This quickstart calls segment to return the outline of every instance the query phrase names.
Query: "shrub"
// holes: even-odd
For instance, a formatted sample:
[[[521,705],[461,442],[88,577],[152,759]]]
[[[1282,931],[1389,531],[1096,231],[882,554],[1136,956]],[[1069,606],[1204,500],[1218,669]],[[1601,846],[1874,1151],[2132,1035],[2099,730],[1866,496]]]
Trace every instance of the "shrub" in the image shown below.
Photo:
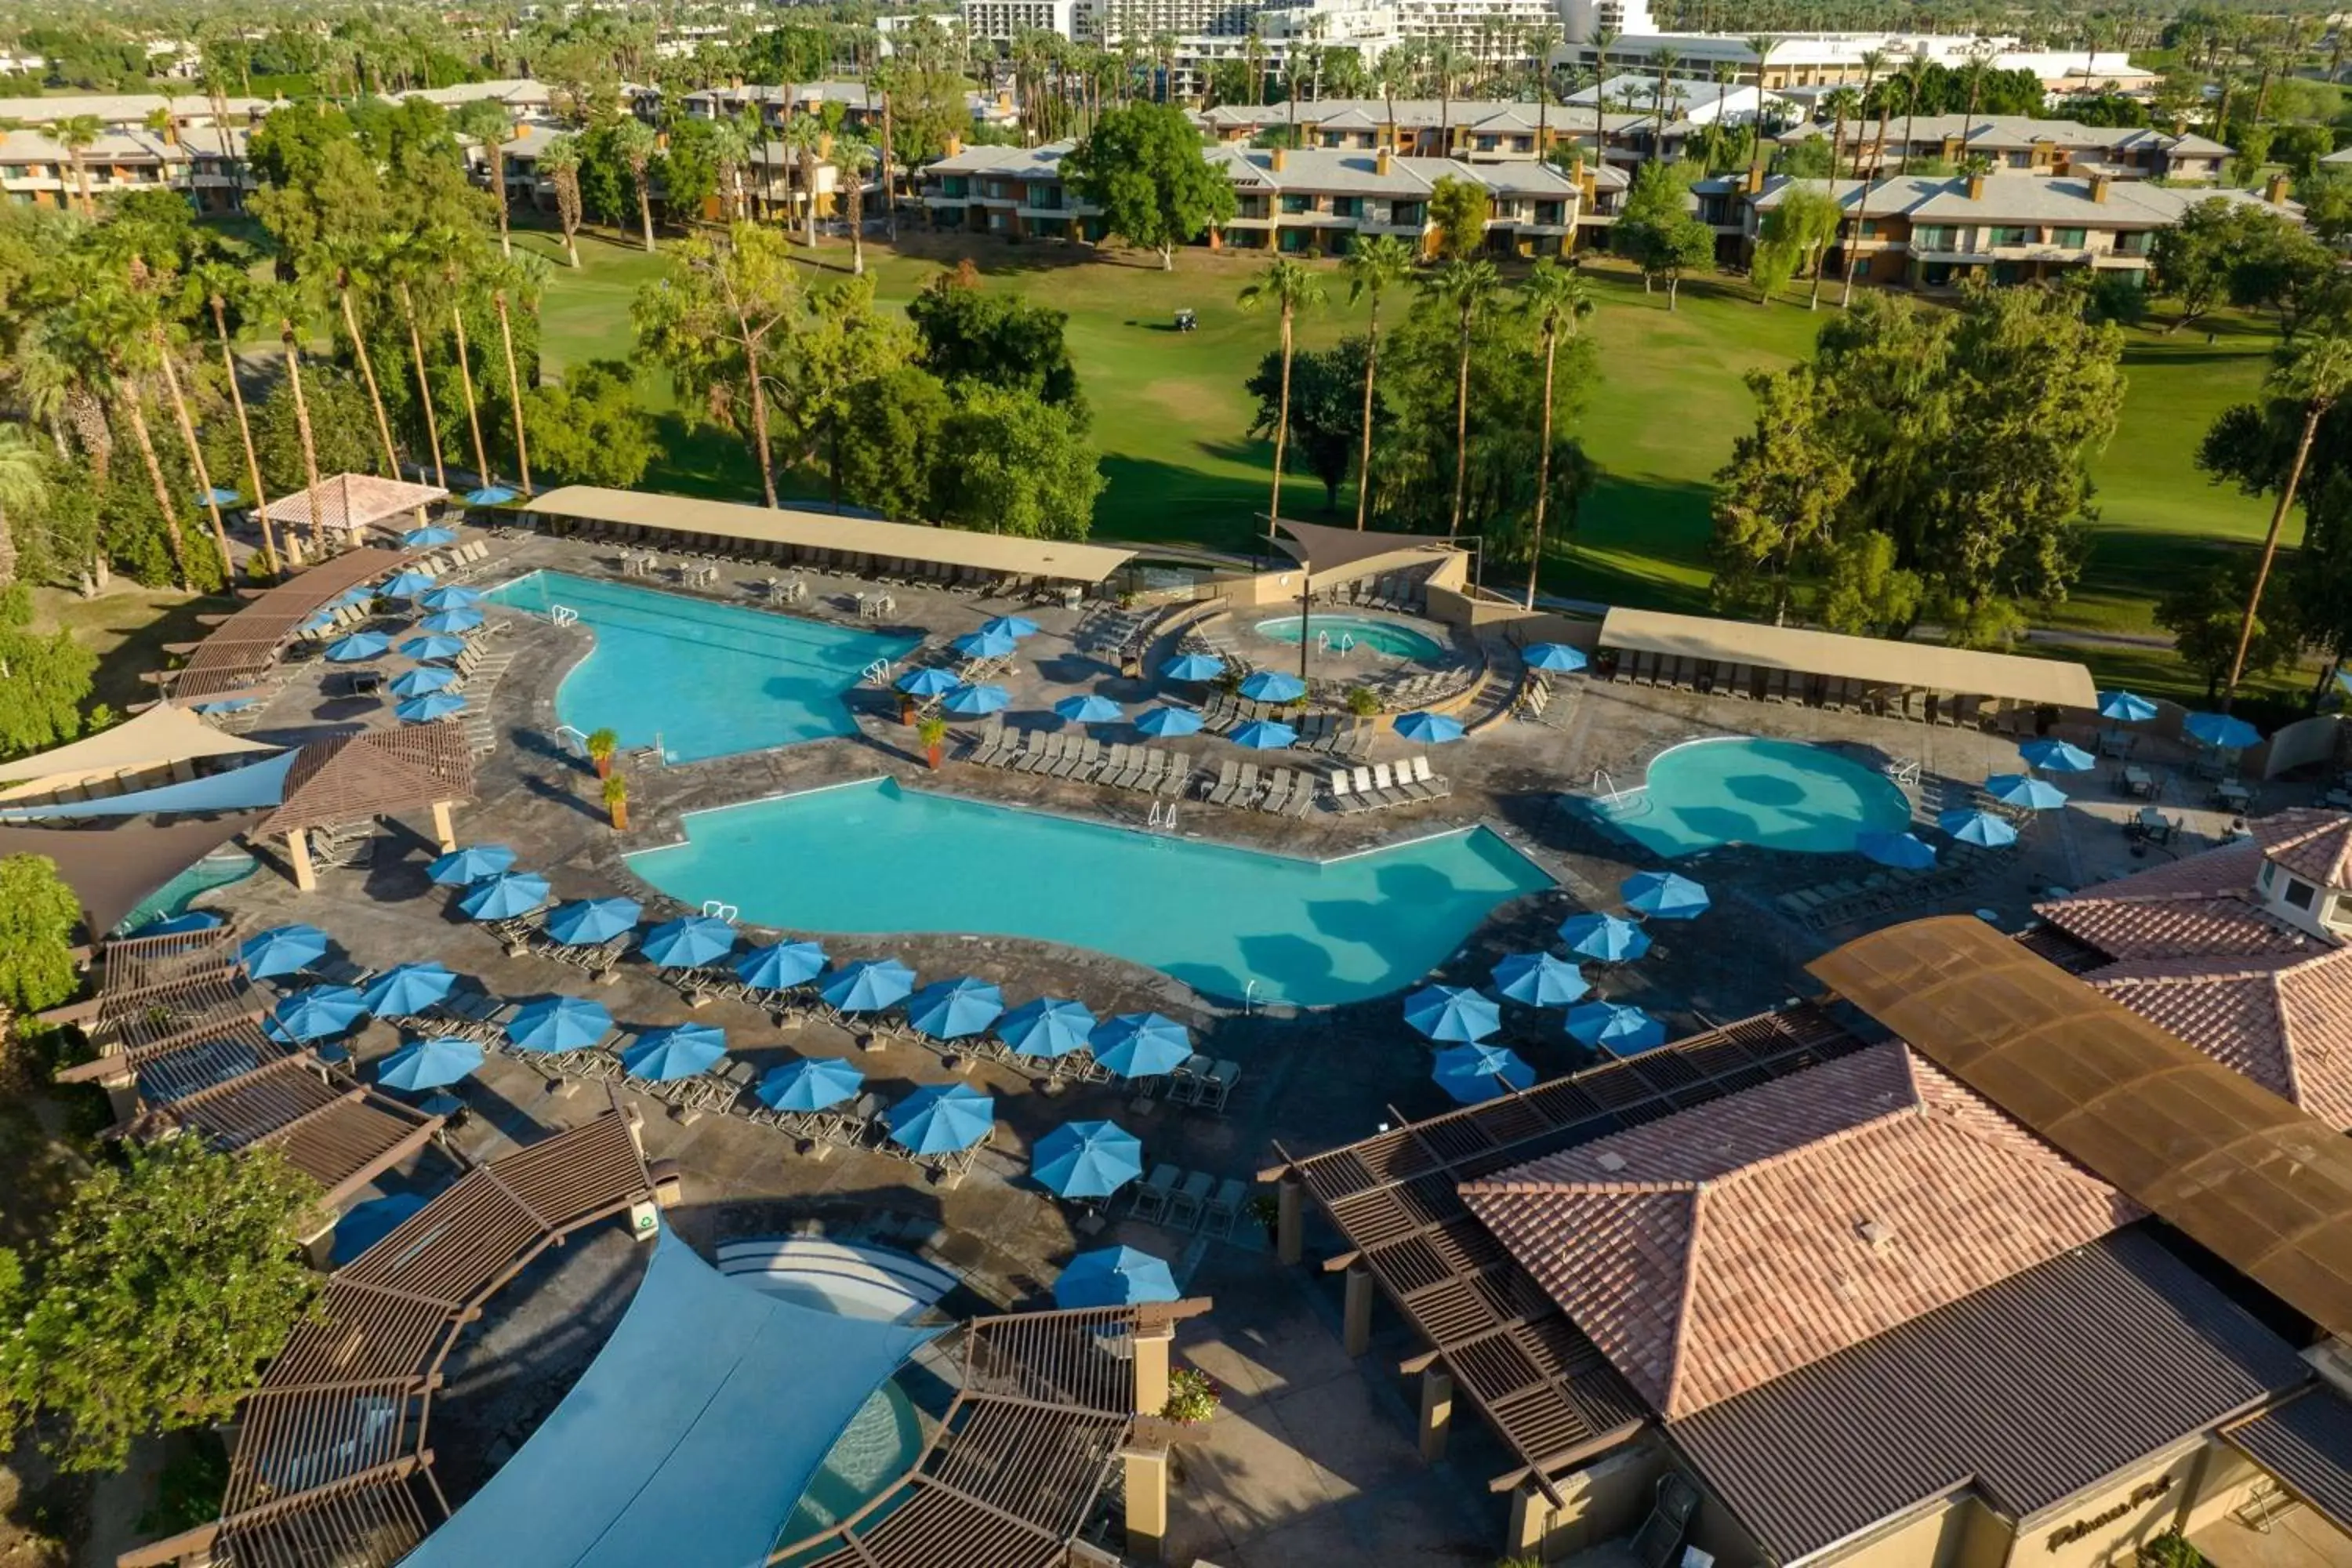
[[[1163,1419],[1192,1426],[1205,1421],[1214,1415],[1222,1401],[1222,1392],[1207,1374],[1193,1368],[1184,1367],[1173,1370],[1170,1376],[1170,1395],[1160,1413]]]

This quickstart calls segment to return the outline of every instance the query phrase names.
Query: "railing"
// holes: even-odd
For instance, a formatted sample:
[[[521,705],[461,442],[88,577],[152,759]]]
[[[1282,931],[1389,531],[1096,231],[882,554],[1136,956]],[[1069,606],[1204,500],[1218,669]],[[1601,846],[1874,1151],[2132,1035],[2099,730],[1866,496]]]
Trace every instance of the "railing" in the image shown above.
[[[714,899],[706,900],[701,904],[700,911],[703,915],[711,916],[734,923],[739,919],[740,907]]]
[[[568,724],[559,726],[554,733],[557,741],[573,748],[582,755],[585,756],[587,737],[584,731]]]
[[[550,605],[548,617],[551,625],[560,627],[570,626],[577,624],[579,618],[576,611],[569,606],[558,604]]]
[[[1596,769],[1592,776],[1591,794],[1605,800],[1611,805],[1620,805],[1629,799],[1639,795],[1645,786],[1641,784],[1623,789],[1615,785],[1612,775],[1605,769]]]
[[[891,660],[885,658],[877,658],[865,668],[862,673],[862,679],[877,684],[886,684],[890,680],[895,668]]]
[[[1177,826],[1177,803],[1171,801],[1164,803],[1154,803],[1150,807],[1147,825],[1149,830],[1155,831],[1174,832]]]

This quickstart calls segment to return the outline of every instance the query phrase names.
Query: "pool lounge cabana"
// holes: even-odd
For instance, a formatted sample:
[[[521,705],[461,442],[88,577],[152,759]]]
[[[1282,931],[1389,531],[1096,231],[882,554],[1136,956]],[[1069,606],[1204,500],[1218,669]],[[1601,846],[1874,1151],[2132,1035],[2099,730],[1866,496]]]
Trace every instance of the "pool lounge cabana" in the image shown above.
[[[444,853],[457,847],[450,808],[473,795],[473,757],[461,725],[452,719],[436,722],[362,731],[314,742],[301,749],[287,775],[280,804],[255,827],[257,834],[284,836],[292,879],[306,893],[317,887],[308,836],[312,828],[331,827],[425,807],[430,809],[434,840]]]
[[[376,526],[396,531],[404,522],[422,527],[426,520],[425,507],[447,499],[449,492],[441,487],[347,472],[322,479],[314,492],[306,486],[270,502],[262,514],[283,532],[290,546],[299,527],[322,542],[332,535],[353,539]]]

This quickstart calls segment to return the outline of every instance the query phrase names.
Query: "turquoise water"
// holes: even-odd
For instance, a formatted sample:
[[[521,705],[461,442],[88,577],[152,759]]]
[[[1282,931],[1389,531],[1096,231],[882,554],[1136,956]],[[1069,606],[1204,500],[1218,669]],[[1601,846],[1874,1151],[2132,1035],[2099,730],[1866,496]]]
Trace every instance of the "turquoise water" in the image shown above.
[[[207,856],[176,876],[132,909],[116,927],[118,932],[130,934],[147,925],[185,913],[200,893],[244,880],[258,868],[258,863],[250,854],[238,850]]]
[[[901,658],[916,641],[554,572],[537,572],[502,585],[488,595],[499,603],[541,611],[555,604],[569,606],[594,634],[594,649],[565,677],[557,695],[559,721],[584,732],[612,727],[626,749],[660,742],[672,761],[688,762],[849,733],[855,727],[842,698],[875,659]]]
[[[1649,763],[1645,791],[1619,806],[1596,800],[1594,814],[1659,855],[1675,857],[1733,843],[1807,853],[1850,853],[1864,830],[1902,831],[1911,822],[1911,805],[1900,789],[1876,770],[1826,748],[1786,741],[1738,737],[1688,742],[1663,752]]]
[[[883,1384],[856,1413],[827,1455],[776,1539],[776,1545],[788,1544],[839,1523],[897,1481],[913,1464],[924,1442],[921,1420],[905,1392],[893,1381]]]
[[[1328,647],[1339,647],[1349,640],[1394,657],[1415,659],[1433,659],[1444,652],[1443,644],[1419,632],[1390,622],[1354,616],[1318,614],[1311,616],[1312,632],[1318,639],[1328,637]],[[1301,640],[1302,617],[1287,616],[1258,623],[1256,632],[1272,639],[1295,645]]]
[[[690,906],[714,899],[738,906],[743,921],[793,930],[867,933],[939,931],[1017,935],[1093,948],[1163,970],[1206,994],[1324,1005],[1379,994],[1412,984],[1449,955],[1498,902],[1552,885],[1548,875],[1483,828],[1320,864],[901,789],[884,780],[688,815],[687,842],[631,856],[634,871]]]

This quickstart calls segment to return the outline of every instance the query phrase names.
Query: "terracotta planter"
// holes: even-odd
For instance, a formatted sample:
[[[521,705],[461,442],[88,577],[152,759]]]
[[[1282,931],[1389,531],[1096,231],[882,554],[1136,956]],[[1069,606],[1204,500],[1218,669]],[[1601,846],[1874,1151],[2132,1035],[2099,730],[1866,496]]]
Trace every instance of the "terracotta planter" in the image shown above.
[[[914,724],[917,704],[911,697],[902,693],[898,699],[898,717],[902,725],[910,726]]]
[[[929,748],[927,753],[929,768],[933,771],[940,771],[942,766],[943,748],[940,745],[934,744]]]
[[[617,832],[626,831],[628,825],[628,811],[626,800],[612,803],[608,807],[608,813],[613,829]]]
[[[609,754],[592,758],[595,774],[600,781],[611,777],[614,758]]]

